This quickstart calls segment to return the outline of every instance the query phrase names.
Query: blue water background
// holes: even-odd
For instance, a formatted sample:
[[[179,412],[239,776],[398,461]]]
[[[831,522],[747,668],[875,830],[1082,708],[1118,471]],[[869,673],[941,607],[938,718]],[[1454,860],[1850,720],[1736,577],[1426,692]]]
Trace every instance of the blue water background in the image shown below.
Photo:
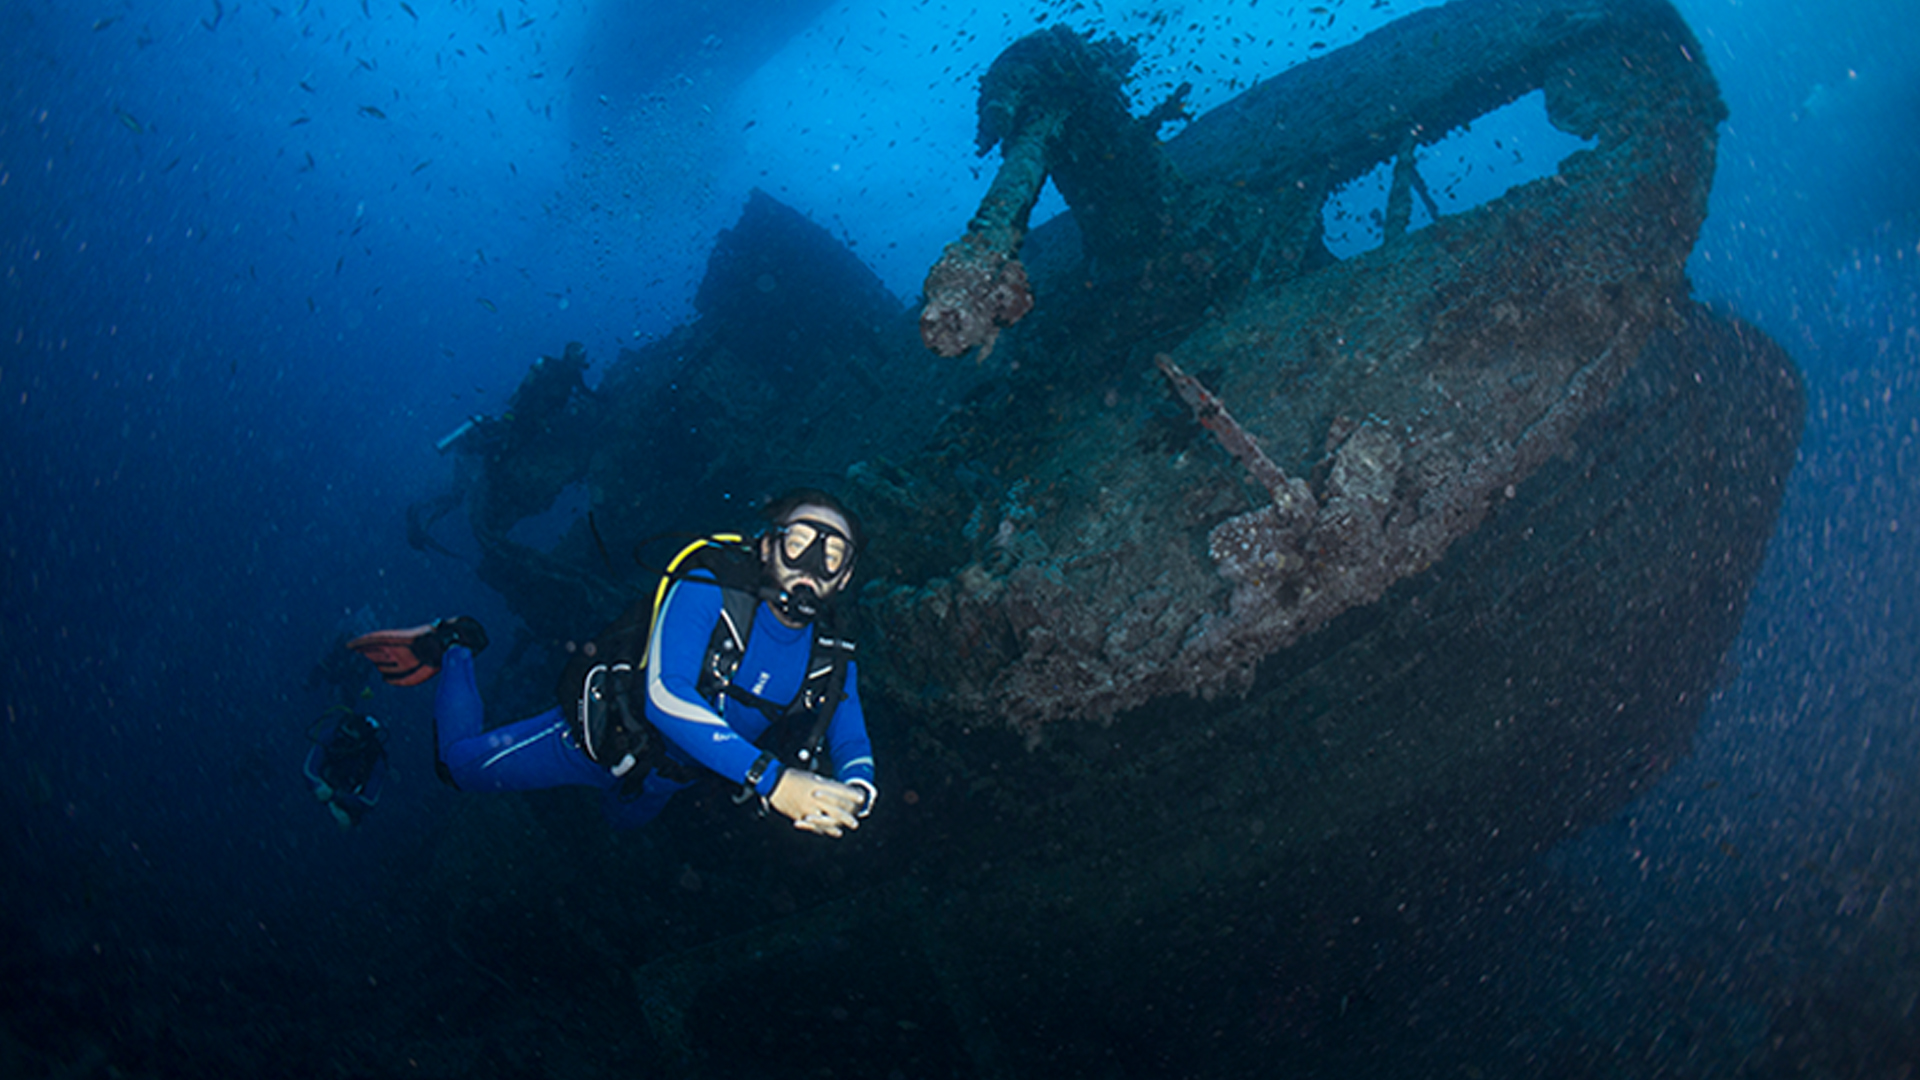
[[[971,212],[995,165],[972,155],[972,88],[983,66],[1016,35],[1054,20],[1143,37],[1143,103],[1190,78],[1200,109],[1415,6],[1191,3],[1158,20],[1108,7],[745,1],[706,8],[604,3],[181,2],[6,0],[0,17],[0,545],[4,907],[15,933],[64,956],[181,948],[321,956],[330,909],[377,902],[444,827],[458,797],[435,784],[419,699],[377,698],[395,712],[394,782],[368,827],[342,835],[297,783],[304,725],[327,700],[302,682],[341,628],[466,611],[508,627],[504,605],[468,573],[405,544],[404,505],[442,490],[451,468],[433,443],[474,412],[498,412],[533,358],[581,340],[597,364],[686,320],[711,241],[758,184],[843,237],[904,301]],[[1770,554],[1693,756],[1622,814],[1520,871],[1441,936],[1451,964],[1406,1000],[1456,1010],[1490,1044],[1538,1025],[1587,1025],[1678,1073],[1798,1017],[1810,995],[1896,1017],[1919,988],[1920,831],[1920,139],[1920,73],[1911,0],[1809,6],[1785,0],[1681,2],[1728,101],[1710,217],[1690,267],[1698,295],[1764,327],[1800,361],[1811,397],[1807,433]],[[1893,1027],[1872,1061],[1920,1063],[1920,1043]],[[1493,985],[1482,1006],[1446,1001],[1457,985]],[[469,556],[457,518],[436,531]]]

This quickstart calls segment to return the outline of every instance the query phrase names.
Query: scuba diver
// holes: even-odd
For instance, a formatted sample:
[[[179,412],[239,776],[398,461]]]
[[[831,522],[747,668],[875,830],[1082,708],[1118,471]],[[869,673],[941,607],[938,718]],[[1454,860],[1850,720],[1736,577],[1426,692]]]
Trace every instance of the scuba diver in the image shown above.
[[[302,767],[315,799],[325,805],[342,829],[352,829],[378,802],[385,783],[385,730],[376,718],[348,709],[337,708],[320,717],[309,727],[308,736],[313,744]],[[334,718],[334,726],[324,734],[316,734],[313,729]]]
[[[561,679],[559,707],[487,731],[472,660],[488,643],[479,622],[463,615],[408,629],[375,632],[348,642],[393,685],[418,685],[440,674],[433,712],[440,777],[462,791],[518,791],[577,784],[601,790],[603,813],[616,828],[638,827],[655,817],[673,796],[708,774],[740,788],[735,800],[779,813],[800,830],[837,838],[858,827],[877,797],[873,759],[858,695],[853,645],[833,629],[833,602],[850,581],[863,536],[858,518],[830,493],[796,488],[764,507],[765,528],[754,538],[717,535],[691,543],[670,562],[652,598],[643,598],[574,655]]]

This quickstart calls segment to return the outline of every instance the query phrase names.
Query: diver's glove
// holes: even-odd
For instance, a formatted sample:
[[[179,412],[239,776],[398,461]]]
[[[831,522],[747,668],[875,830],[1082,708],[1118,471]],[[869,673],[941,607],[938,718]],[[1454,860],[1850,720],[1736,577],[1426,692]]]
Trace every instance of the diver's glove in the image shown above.
[[[858,827],[857,812],[867,800],[865,793],[855,787],[799,769],[789,768],[782,772],[767,804],[781,814],[793,820],[795,828],[837,838]]]

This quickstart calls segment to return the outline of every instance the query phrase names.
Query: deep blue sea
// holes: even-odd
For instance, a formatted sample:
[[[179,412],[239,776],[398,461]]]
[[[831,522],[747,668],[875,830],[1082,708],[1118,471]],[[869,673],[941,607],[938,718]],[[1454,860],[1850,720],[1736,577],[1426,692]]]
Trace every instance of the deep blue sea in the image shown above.
[[[434,444],[474,413],[499,413],[533,360],[579,340],[597,363],[685,324],[713,242],[759,186],[840,237],[905,302],[974,209],[997,161],[974,157],[974,91],[984,67],[1018,35],[1054,22],[1137,39],[1136,103],[1190,80],[1197,110],[1421,7],[1407,0],[982,3],[894,0],[0,0],[0,801],[0,1076],[616,1076],[639,1072],[619,1031],[569,1019],[557,977],[477,962],[408,894],[427,866],[446,877],[449,836],[473,831],[471,800],[435,782],[424,697],[382,696],[393,772],[376,813],[348,832],[317,808],[301,777],[308,725],[330,700],[308,675],[344,632],[465,611],[505,629],[513,616],[465,565],[409,546],[405,507],[444,490],[453,463]],[[1349,1025],[1347,998],[1258,1046],[1207,1052],[1239,1075],[1519,1075],[1912,1077],[1920,1067],[1920,230],[1920,66],[1913,0],[1678,0],[1728,103],[1709,217],[1689,267],[1696,295],[1767,330],[1800,364],[1810,401],[1805,435],[1766,562],[1689,757],[1616,817],[1429,909],[1417,954],[1380,954]],[[938,1063],[828,1032],[793,1059],[773,1053],[752,1076],[976,1075],[984,1056]],[[1496,172],[1511,148],[1461,143],[1461,177]],[[684,834],[587,850],[633,859],[693,841]],[[1276,967],[1265,1000],[1286,998],[1314,976]],[[1087,1075],[1180,1075],[1119,1068],[1086,1047]],[[465,902],[487,909],[493,877],[480,861]],[[1507,141],[1551,138],[1516,114]],[[552,890],[594,890],[588,866]],[[1447,1031],[1445,1055],[1405,1033]],[[456,517],[438,534],[470,556]]]

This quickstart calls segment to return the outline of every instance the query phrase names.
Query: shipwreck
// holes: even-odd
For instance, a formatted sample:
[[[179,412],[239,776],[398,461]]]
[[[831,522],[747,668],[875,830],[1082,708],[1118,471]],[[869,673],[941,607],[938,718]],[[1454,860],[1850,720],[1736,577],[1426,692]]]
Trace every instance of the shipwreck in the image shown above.
[[[521,392],[544,403],[464,437],[459,492],[480,543],[483,574],[523,615],[528,669],[615,614],[637,585],[602,540],[742,518],[734,500],[804,479],[846,491],[868,519],[862,681],[876,723],[897,841],[870,859],[858,885],[820,877],[780,920],[741,900],[745,935],[636,941],[623,952],[662,1061],[723,1072],[753,1047],[705,1048],[691,1031],[765,1029],[765,1014],[725,990],[799,952],[874,995],[934,995],[945,1011],[913,1028],[984,1073],[1038,1068],[1094,1014],[1086,997],[1126,1010],[1129,1046],[1165,1037],[1202,1056],[1268,1038],[1250,1021],[1197,1049],[1182,1025],[1229,994],[1230,977],[1319,946],[1438,887],[1525,856],[1620,807],[1682,756],[1718,677],[1773,526],[1802,425],[1803,395],[1793,360],[1756,329],[1691,298],[1684,267],[1705,216],[1723,105],[1698,43],[1665,0],[1457,0],[1270,78],[1161,141],[1182,96],[1134,115],[1127,46],[1055,28],[1014,43],[981,82],[980,151],[999,146],[1003,165],[979,211],[929,275],[924,306],[907,310],[826,234],[762,194],[716,249],[694,324],[617,360],[593,393],[577,380],[577,355],[542,362]],[[1591,142],[1547,176],[1414,229],[1421,146],[1536,90],[1554,126]],[[1340,259],[1324,244],[1322,206],[1341,185],[1385,165],[1392,175],[1380,247]],[[594,511],[547,551],[509,534],[576,484]],[[1027,214],[1050,178],[1073,212],[1031,230]],[[862,946],[821,956],[822,935]]]

